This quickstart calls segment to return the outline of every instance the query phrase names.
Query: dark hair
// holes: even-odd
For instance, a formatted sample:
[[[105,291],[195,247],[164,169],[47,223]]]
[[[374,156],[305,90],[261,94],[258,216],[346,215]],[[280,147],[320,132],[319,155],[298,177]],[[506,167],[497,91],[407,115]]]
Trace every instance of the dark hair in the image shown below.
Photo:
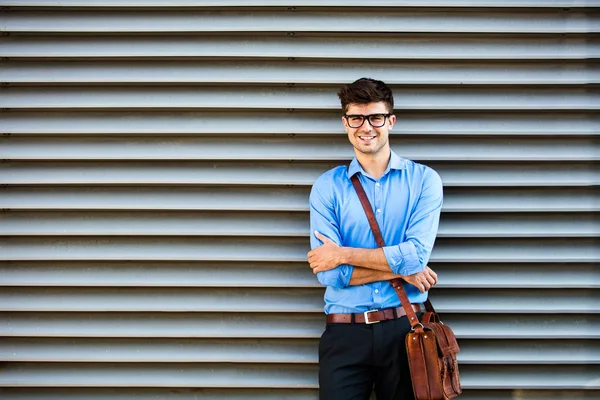
[[[346,113],[350,104],[365,104],[373,102],[384,102],[386,105],[389,113],[393,113],[394,103],[393,95],[391,89],[382,81],[376,80],[369,78],[361,78],[350,84],[343,86],[337,93],[341,103],[343,113]]]

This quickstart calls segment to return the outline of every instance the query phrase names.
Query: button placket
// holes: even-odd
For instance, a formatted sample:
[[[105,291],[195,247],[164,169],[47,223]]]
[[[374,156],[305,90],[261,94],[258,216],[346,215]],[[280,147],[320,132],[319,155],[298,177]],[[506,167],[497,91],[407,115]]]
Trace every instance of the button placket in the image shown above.
[[[381,223],[382,209],[382,186],[380,182],[376,182],[375,185],[375,203],[374,201],[375,207],[375,211],[377,220]]]
[[[375,216],[379,225],[382,226],[382,221],[383,209],[382,211],[383,203],[383,191],[382,193],[383,186],[380,182],[376,181],[374,185],[373,194],[374,192],[373,201]],[[382,304],[383,300],[382,293],[382,283],[374,284],[373,293],[372,291],[373,301],[376,303]]]
[[[382,284],[383,283],[380,282],[376,283],[375,282],[372,293],[373,302],[379,306],[383,306],[382,288]]]

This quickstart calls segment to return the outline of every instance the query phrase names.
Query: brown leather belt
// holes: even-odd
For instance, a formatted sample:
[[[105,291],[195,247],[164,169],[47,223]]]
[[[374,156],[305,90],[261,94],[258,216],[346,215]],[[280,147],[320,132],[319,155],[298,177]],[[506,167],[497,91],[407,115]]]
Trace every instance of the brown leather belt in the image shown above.
[[[328,314],[326,317],[326,323],[358,323],[371,324],[394,319],[400,318],[406,315],[406,312],[403,307],[399,307],[395,308],[390,308],[379,310],[373,310],[362,313],[350,314]],[[415,312],[420,312],[421,308],[420,304],[410,304]]]

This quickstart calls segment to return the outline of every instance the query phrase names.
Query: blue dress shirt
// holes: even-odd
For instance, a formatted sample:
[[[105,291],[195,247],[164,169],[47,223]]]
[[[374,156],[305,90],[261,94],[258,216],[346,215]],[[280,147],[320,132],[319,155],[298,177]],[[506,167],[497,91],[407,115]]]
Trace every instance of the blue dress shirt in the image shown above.
[[[349,177],[357,173],[372,206],[386,245],[383,251],[393,273],[407,276],[422,271],[427,264],[433,247],[438,228],[443,198],[442,182],[438,174],[431,168],[399,157],[392,151],[388,166],[381,178],[376,180],[363,170],[355,157],[349,167],[341,166],[331,169],[319,177],[313,185],[310,196],[311,249],[323,244],[314,234],[315,229],[341,246],[359,248],[378,248],[364,211]],[[388,281],[375,282],[357,286],[349,286],[354,266],[345,264],[328,271],[317,273],[318,281],[327,287],[325,294],[325,313],[354,313],[399,306],[399,298]],[[404,282],[404,288],[411,303],[421,303],[427,299],[427,293],[421,293],[412,285]]]

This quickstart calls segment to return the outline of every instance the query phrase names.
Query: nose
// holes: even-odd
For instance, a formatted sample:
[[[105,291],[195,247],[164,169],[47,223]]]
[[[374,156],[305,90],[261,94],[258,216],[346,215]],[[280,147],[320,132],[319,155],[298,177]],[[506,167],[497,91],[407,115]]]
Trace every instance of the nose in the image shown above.
[[[373,128],[369,120],[367,119],[366,118],[362,125],[360,128],[361,131],[364,132],[370,132]]]

